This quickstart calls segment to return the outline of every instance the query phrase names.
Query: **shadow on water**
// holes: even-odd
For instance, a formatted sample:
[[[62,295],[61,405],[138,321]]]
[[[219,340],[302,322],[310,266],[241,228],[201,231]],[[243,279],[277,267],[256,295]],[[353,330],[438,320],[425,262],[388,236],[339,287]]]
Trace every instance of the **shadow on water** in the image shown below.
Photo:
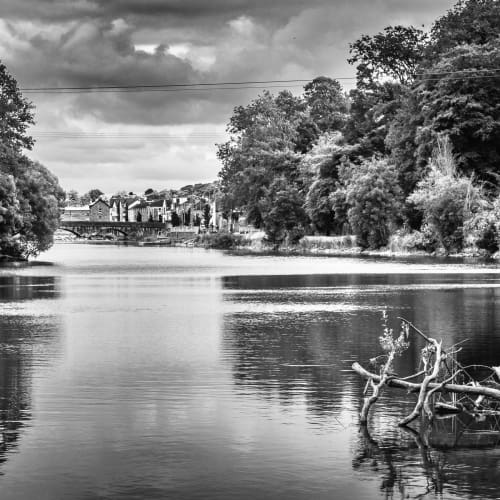
[[[50,366],[54,348],[59,339],[60,323],[57,316],[43,313],[43,306],[40,310],[42,314],[25,314],[23,302],[59,298],[60,294],[59,280],[54,277],[0,276],[0,463],[7,461],[10,453],[17,447],[24,428],[29,425],[32,417],[32,393],[33,371],[43,358]]]

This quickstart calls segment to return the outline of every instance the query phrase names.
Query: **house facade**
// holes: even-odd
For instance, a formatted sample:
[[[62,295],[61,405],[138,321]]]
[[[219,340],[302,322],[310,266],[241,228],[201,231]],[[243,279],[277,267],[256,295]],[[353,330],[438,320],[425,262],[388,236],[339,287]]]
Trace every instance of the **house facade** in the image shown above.
[[[148,202],[148,219],[146,220],[153,221],[163,222],[167,223],[171,221],[171,204],[170,200],[164,199],[159,199],[152,201]]]
[[[132,203],[128,207],[128,220],[131,222],[144,222],[148,221],[148,205],[146,201],[141,199],[137,199]]]
[[[89,205],[89,221],[110,221],[110,206],[104,199],[98,199]]]

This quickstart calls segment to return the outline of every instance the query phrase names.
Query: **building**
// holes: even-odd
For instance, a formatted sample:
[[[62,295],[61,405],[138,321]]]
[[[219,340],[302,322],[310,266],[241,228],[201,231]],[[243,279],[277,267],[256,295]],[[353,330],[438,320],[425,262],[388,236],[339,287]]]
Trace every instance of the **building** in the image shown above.
[[[61,217],[61,221],[88,221],[90,214],[89,205],[83,206],[68,206],[64,208]]]
[[[126,197],[122,196],[114,196],[110,198],[110,220],[115,222],[122,221],[129,221],[129,216],[128,212],[129,210],[129,206],[139,199],[135,196]]]
[[[108,203],[100,198],[90,204],[89,209],[89,221],[110,221],[110,207]]]
[[[171,204],[170,200],[162,199],[158,199],[153,201],[148,202],[148,221],[157,221],[166,223],[171,221]]]
[[[146,201],[141,199],[137,199],[128,206],[128,220],[131,222],[144,222],[148,221],[148,205]]]

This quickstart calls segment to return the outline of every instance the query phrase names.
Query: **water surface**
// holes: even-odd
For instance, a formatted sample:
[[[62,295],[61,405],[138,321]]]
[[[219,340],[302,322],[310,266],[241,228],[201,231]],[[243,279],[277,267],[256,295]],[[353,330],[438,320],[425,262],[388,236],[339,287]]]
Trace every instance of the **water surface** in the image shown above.
[[[349,369],[354,360],[364,364],[377,353],[382,311],[387,309],[392,327],[398,328],[397,316],[403,316],[450,345],[468,337],[461,356],[465,363],[500,364],[499,270],[495,264],[422,259],[237,256],[199,249],[122,247],[109,245],[58,245],[38,260],[50,264],[0,270],[0,482],[2,498],[205,498],[223,499],[244,498],[451,498],[498,498],[500,450],[493,446],[424,449],[416,437],[400,430],[395,423],[411,410],[411,402],[403,392],[388,392],[376,408],[367,435],[357,424],[364,383]],[[421,343],[417,340],[397,363],[398,372],[416,371]],[[454,431],[444,421],[436,431],[442,437]]]

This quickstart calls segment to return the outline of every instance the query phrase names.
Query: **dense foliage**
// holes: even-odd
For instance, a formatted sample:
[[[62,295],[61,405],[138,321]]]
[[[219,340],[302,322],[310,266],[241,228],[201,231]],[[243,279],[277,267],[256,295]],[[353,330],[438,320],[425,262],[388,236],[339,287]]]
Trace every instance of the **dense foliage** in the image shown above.
[[[63,205],[64,195],[56,177],[40,164],[31,160],[22,153],[22,148],[30,149],[33,143],[32,138],[26,135],[27,127],[33,123],[32,105],[25,100],[18,89],[16,81],[7,71],[4,65],[0,64],[0,247],[0,254],[15,258],[27,258],[47,249],[52,245],[54,232],[57,228],[59,223],[60,209]]]
[[[356,234],[358,243],[369,249],[387,245],[392,235],[408,235],[405,241],[419,242],[418,247],[453,252],[474,244],[490,252],[498,248],[498,230],[492,210],[498,195],[500,175],[500,2],[496,0],[462,0],[435,22],[429,32],[410,26],[390,26],[375,35],[364,35],[350,45],[350,63],[356,66],[357,86],[347,96],[338,82],[326,77],[319,77],[306,85],[302,95],[295,96],[285,90],[276,96],[266,92],[247,105],[237,107],[228,125],[231,140],[219,146],[218,154],[222,164],[220,175],[226,208],[237,208],[246,212],[249,221],[265,230],[268,240],[276,244],[295,241],[302,234]]]

